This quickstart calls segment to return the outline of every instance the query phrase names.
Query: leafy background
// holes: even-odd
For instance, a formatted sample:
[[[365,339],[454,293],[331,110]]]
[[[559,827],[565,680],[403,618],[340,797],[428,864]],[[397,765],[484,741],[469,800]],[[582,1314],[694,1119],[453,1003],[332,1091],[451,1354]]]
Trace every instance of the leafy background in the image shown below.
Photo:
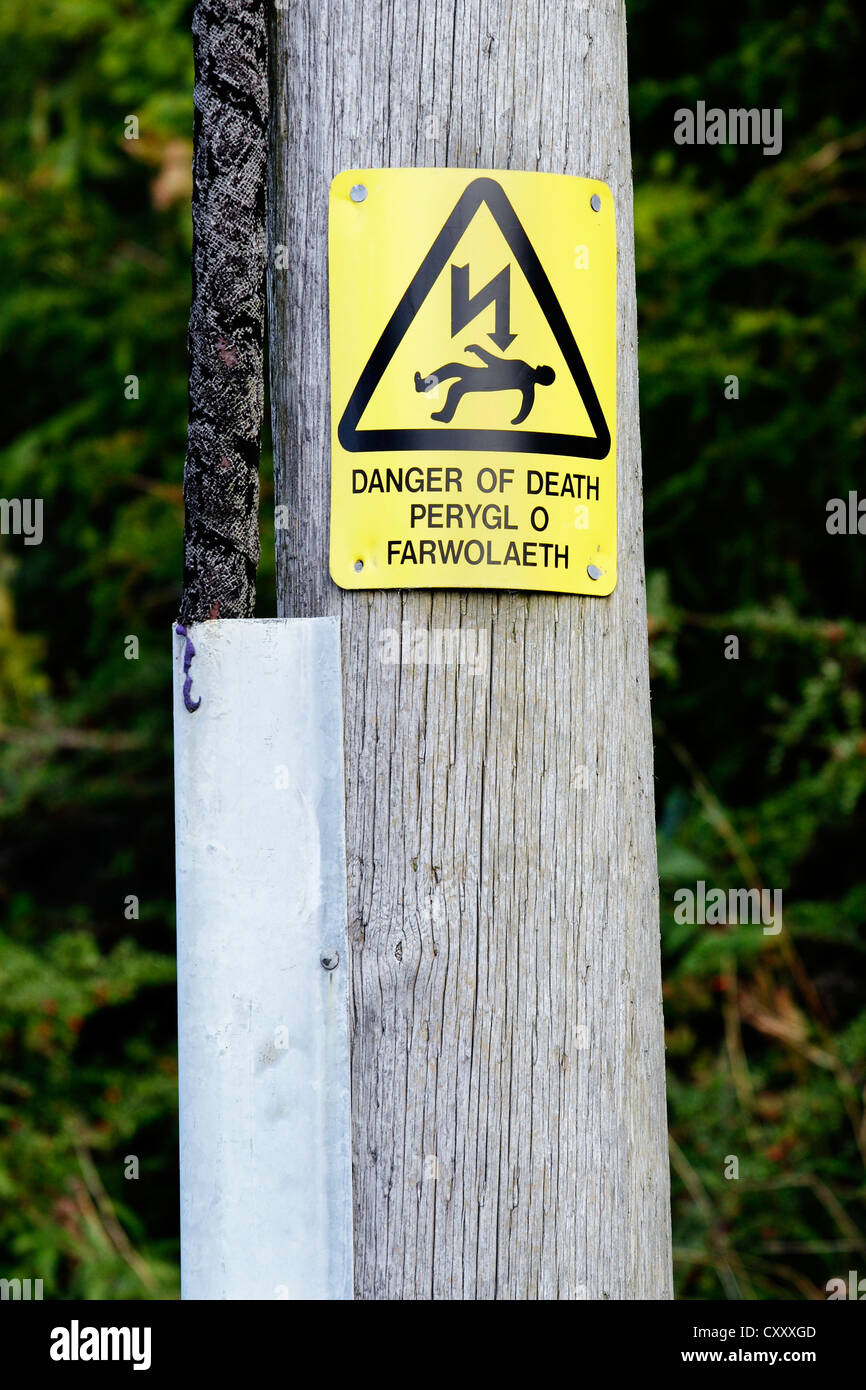
[[[748,0],[731,7],[689,7],[630,0],[629,15],[648,566],[677,1287],[681,1298],[823,1298],[827,1279],[866,1266],[866,977],[862,856],[866,775],[864,537],[826,534],[826,500],[857,488],[865,427],[861,352],[866,280],[862,22],[854,0],[797,5]],[[165,680],[168,631],[178,599],[186,397],[191,99],[190,5],[174,0],[8,0],[0,13],[0,63],[7,98],[0,128],[0,375],[6,389],[0,432],[2,495],[45,498],[46,543],[36,548],[5,536],[0,551],[0,1274],[43,1278],[49,1298],[161,1298],[177,1296],[176,1086],[170,713]],[[785,147],[776,159],[749,147],[676,147],[672,113],[701,99],[714,106],[782,107]],[[753,927],[688,928],[673,921],[673,892],[702,878],[711,886],[782,888],[785,928],[777,937]],[[260,615],[273,612],[271,464],[264,451]],[[140,139],[124,139],[126,115],[139,116]],[[724,658],[728,635],[740,637],[739,660]],[[139,637],[139,660],[124,659],[127,636]],[[739,400],[724,399],[729,374],[739,377]],[[125,398],[128,375],[139,377],[139,399]],[[125,1178],[130,1154],[139,1158],[140,1178]],[[126,917],[128,895],[139,897],[139,917]]]

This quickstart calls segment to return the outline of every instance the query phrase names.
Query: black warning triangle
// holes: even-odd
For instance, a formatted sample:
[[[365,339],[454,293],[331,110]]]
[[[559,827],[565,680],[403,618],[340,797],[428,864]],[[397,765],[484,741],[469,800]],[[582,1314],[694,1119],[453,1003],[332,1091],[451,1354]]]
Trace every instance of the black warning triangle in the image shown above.
[[[602,459],[610,452],[611,438],[596,392],[564,313],[538,257],[503,188],[491,178],[481,176],[467,186],[430,249],[378,341],[356,385],[338,426],[338,439],[347,452],[399,450],[471,450],[524,452]],[[594,432],[592,437],[524,430],[464,429],[451,427],[410,429],[358,429],[358,424],[398,346],[482,203],[486,204],[530,286],[559,347],[579,393]]]

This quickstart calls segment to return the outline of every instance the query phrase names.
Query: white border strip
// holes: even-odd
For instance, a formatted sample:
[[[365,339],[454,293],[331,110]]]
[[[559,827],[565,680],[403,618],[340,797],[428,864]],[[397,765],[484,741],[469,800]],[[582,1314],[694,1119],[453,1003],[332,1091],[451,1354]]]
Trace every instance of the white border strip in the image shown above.
[[[352,1221],[342,714],[339,625],[335,619],[323,619],[214,621],[191,625],[190,699],[202,701],[192,714],[183,701],[185,639],[173,633],[174,683],[182,1275],[184,1299],[352,1299]]]

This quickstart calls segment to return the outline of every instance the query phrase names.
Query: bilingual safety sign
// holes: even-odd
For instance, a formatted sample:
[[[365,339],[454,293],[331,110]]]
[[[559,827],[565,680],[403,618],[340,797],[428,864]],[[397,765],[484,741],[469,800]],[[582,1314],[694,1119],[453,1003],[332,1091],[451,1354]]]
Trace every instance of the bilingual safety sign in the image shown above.
[[[331,186],[329,232],[332,441],[330,573],[342,588],[498,588],[608,595],[616,584],[616,239],[613,197],[605,183],[570,176],[460,170],[388,169],[340,173]]]

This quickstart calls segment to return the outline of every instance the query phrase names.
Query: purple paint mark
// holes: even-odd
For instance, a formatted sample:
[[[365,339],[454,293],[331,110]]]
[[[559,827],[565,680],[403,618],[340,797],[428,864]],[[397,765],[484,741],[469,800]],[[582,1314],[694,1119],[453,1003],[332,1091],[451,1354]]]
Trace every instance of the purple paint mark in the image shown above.
[[[184,660],[184,669],[185,679],[183,689],[183,696],[185,707],[188,712],[195,712],[201,704],[201,697],[194,703],[191,698],[191,692],[192,678],[190,674],[190,668],[192,660],[195,655],[195,648],[187,633],[186,627],[181,624],[176,624],[175,631],[177,635],[185,639]]]

